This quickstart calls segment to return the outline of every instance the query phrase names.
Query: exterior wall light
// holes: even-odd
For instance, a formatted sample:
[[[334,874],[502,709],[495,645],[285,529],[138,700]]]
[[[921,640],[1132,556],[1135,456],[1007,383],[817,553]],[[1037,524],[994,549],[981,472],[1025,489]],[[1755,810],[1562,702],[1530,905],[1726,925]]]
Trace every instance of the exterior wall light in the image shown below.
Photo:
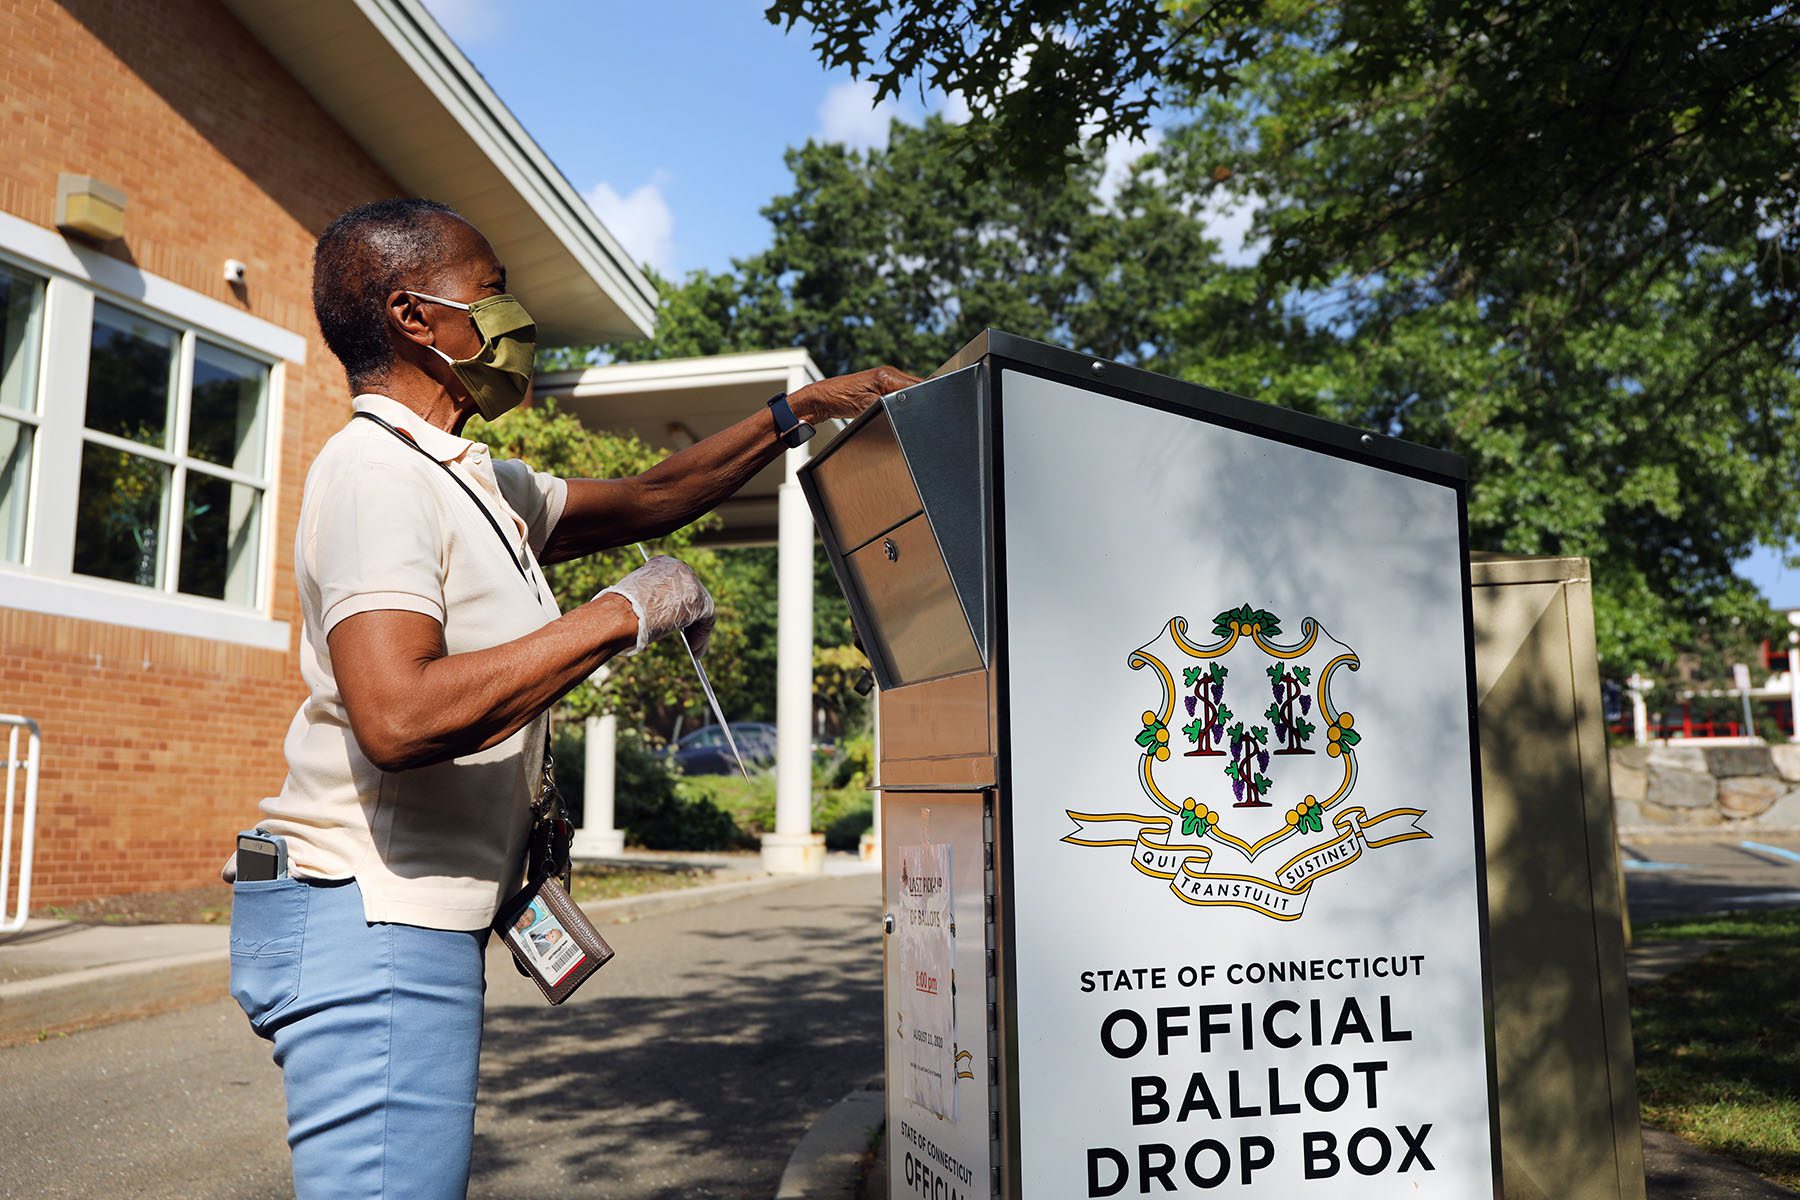
[[[56,210],[56,225],[66,233],[75,234],[97,241],[107,241],[121,238],[124,231],[123,220],[126,198],[122,190],[92,177],[65,172],[59,174]]]

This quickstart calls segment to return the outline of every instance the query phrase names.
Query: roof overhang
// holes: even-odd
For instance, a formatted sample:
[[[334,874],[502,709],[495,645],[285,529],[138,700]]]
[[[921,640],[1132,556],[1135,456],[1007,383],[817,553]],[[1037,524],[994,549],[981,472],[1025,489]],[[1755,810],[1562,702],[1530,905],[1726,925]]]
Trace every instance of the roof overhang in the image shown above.
[[[805,349],[785,350],[618,364],[537,375],[533,394],[555,399],[559,408],[574,415],[591,428],[630,433],[652,447],[671,452],[717,432],[760,410],[776,392],[792,392],[824,377]],[[778,488],[785,478],[784,462],[778,458],[717,509],[723,525],[703,533],[700,540],[714,544],[743,544],[776,540]],[[836,435],[838,423],[832,422],[819,429],[807,449],[815,451]]]
[[[657,295],[650,281],[417,0],[224,0],[235,15],[405,192],[449,203],[483,231],[508,269],[510,285],[536,318],[543,342],[580,343],[647,336],[653,330]]]

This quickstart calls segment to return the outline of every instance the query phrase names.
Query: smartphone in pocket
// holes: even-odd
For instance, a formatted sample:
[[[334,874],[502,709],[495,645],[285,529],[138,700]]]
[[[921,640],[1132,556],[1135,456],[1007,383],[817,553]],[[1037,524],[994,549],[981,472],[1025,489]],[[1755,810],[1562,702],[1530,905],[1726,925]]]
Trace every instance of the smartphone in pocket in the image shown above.
[[[237,834],[237,880],[242,881],[266,881],[284,877],[288,872],[288,862],[285,841],[281,838],[254,829]]]

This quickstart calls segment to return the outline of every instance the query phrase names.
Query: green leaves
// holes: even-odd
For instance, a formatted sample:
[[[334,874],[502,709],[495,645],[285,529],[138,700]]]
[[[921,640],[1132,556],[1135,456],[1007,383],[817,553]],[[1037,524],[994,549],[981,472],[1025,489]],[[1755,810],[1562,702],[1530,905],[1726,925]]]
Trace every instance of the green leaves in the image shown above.
[[[1800,9],[1727,0],[1643,7],[1578,0],[1556,5],[1193,0],[1134,6],[1082,0],[773,0],[767,16],[809,38],[822,62],[852,68],[888,96],[907,83],[961,93],[976,117],[967,125],[894,126],[887,148],[866,152],[813,143],[788,153],[793,185],[769,204],[770,247],[721,273],[663,286],[656,339],[613,347],[625,359],[805,346],[829,374],[887,362],[928,372],[984,325],[1007,329],[1461,454],[1470,462],[1470,538],[1476,549],[1589,558],[1602,669],[1659,671],[1698,645],[1708,655],[1769,622],[1769,606],[1733,569],[1752,547],[1800,540],[1800,270],[1800,181],[1792,150],[1800,113]],[[1152,103],[1171,118],[1162,147],[1103,195],[1098,146],[1140,127]],[[1235,207],[1251,242],[1227,268],[1202,213]],[[1323,509],[1320,537],[1357,516]]]
[[[1324,829],[1323,806],[1313,797],[1309,796],[1295,811],[1297,815],[1295,828],[1302,832],[1321,833]]]
[[[1218,812],[1208,810],[1203,813],[1196,807],[1191,807],[1194,802],[1190,799],[1181,811],[1181,834],[1188,836],[1204,835],[1219,824]]]
[[[1248,604],[1219,613],[1215,618],[1213,633],[1221,637],[1230,636],[1234,631],[1248,636],[1254,631],[1265,637],[1273,637],[1281,632],[1278,618],[1265,610],[1254,609]]]
[[[1183,669],[1183,680],[1184,686],[1191,688],[1198,682],[1203,672],[1201,668],[1197,666],[1191,666]]]
[[[813,30],[812,48],[825,68],[848,67],[854,76],[875,81],[877,99],[896,95],[912,81],[962,96],[971,114],[968,147],[997,160],[1004,173],[1038,184],[1055,177],[1079,156],[1076,147],[1143,135],[1151,113],[1171,84],[1203,89],[1227,84],[1233,67],[1256,52],[1245,17],[1261,7],[1253,0],[1214,0],[1204,9],[1175,18],[1163,4],[1120,4],[1110,0],[818,0],[774,0],[764,12],[767,19],[790,30],[801,21]]]
[[[802,346],[829,376],[888,363],[925,375],[986,327],[1071,345],[1099,357],[1144,364],[1172,351],[1207,353],[1215,339],[1199,340],[1178,315],[1196,296],[1217,286],[1225,273],[1203,216],[1153,175],[1132,174],[1101,196],[1102,148],[1040,186],[1024,186],[1005,172],[977,172],[959,151],[968,131],[932,117],[919,127],[894,124],[886,147],[860,151],[811,142],[786,152],[792,184],[764,208],[772,236],[767,250],[734,262],[728,273],[694,273],[682,281],[659,281],[661,296],[654,339],[614,343],[603,351],[623,361]],[[1229,337],[1260,336],[1242,304],[1231,302],[1240,315]]]

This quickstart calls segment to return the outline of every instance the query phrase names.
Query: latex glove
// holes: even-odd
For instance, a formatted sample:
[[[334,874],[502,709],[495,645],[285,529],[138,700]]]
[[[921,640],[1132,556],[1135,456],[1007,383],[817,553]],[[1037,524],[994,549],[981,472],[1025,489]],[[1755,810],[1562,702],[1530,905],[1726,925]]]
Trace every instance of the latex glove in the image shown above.
[[[673,557],[659,554],[596,596],[618,595],[629,603],[638,621],[637,643],[624,654],[631,655],[639,653],[652,643],[679,630],[687,632],[689,644],[696,656],[703,654],[714,626],[715,616],[713,600],[691,568]]]

